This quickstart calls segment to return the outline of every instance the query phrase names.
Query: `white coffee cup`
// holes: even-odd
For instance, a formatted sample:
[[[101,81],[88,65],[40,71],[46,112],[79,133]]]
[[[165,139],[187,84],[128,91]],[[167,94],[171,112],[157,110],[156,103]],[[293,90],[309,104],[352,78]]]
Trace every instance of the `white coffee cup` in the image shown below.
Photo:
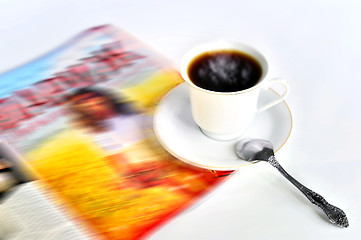
[[[273,79],[269,79],[268,74],[268,65],[267,61],[263,55],[252,47],[238,43],[226,41],[219,41],[203,44],[195,47],[185,54],[181,62],[180,69],[180,73],[187,84],[189,89],[192,113],[194,120],[206,136],[216,140],[231,140],[240,137],[251,123],[257,113],[265,110],[281,102],[287,95],[289,91],[289,85],[285,80],[277,78]],[[244,90],[232,92],[218,92],[205,89],[198,86],[193,83],[189,76],[188,69],[193,60],[204,53],[221,51],[223,50],[231,50],[244,53],[255,59],[260,65],[262,69],[262,73],[260,78],[256,85]],[[270,102],[257,109],[258,100],[262,89],[269,89],[271,84],[282,84],[285,88],[283,94],[276,100]]]

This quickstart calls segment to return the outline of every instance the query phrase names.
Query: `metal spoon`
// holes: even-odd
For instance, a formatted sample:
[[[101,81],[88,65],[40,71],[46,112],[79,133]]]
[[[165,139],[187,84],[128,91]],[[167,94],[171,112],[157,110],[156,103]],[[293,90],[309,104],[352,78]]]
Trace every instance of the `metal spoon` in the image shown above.
[[[332,223],[340,227],[348,227],[349,225],[346,215],[341,209],[330,204],[320,195],[314,192],[303,185],[287,173],[278,162],[275,157],[273,149],[273,145],[268,141],[260,139],[245,139],[238,142],[236,146],[236,153],[238,156],[240,158],[247,161],[255,161],[259,160],[268,162],[274,167],[278,169],[284,177],[285,177],[295,186],[314,204],[323,210],[331,222]]]

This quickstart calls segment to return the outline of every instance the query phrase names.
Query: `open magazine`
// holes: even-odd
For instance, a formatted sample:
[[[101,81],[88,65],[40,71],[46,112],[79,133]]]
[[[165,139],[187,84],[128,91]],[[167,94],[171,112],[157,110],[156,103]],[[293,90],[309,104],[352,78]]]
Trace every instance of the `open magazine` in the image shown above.
[[[21,183],[32,180],[41,185],[44,190],[51,193],[53,203],[63,211],[80,226],[87,229],[93,239],[142,239],[166,222],[193,204],[225,178],[231,172],[217,172],[193,167],[183,163],[166,152],[157,141],[154,134],[152,124],[153,113],[160,99],[171,89],[183,81],[168,60],[159,55],[127,33],[111,26],[102,26],[87,30],[53,51],[25,65],[0,75],[0,140],[14,150],[24,164],[17,164],[14,168],[23,174],[25,180]],[[8,203],[4,200],[2,206]]]

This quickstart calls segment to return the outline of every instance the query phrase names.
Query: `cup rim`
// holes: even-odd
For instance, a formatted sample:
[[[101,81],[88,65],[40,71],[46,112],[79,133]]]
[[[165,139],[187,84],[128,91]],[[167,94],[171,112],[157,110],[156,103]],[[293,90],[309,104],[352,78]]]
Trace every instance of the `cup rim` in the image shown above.
[[[243,94],[254,90],[260,87],[264,82],[266,76],[268,72],[268,63],[265,57],[259,51],[252,47],[246,44],[241,43],[227,40],[219,40],[205,43],[198,45],[189,50],[183,57],[181,61],[180,68],[180,73],[182,77],[187,83],[190,86],[200,91],[216,95],[232,95]],[[249,88],[243,90],[230,92],[219,92],[206,89],[200,87],[194,84],[191,80],[188,75],[188,67],[192,60],[198,56],[204,53],[209,52],[215,52],[220,50],[235,50],[240,52],[244,52],[254,58],[261,65],[262,69],[262,74],[257,84]]]

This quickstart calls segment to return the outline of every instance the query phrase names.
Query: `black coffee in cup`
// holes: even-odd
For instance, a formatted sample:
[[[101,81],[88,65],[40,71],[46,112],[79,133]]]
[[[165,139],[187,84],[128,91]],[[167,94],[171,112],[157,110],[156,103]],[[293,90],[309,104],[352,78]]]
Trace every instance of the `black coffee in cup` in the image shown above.
[[[262,73],[262,68],[259,62],[249,55],[242,52],[231,50],[221,50],[219,51],[206,52],[196,57],[188,66],[188,75],[191,81],[197,86],[207,90],[219,92],[230,92],[241,91],[255,86],[260,80]]]

